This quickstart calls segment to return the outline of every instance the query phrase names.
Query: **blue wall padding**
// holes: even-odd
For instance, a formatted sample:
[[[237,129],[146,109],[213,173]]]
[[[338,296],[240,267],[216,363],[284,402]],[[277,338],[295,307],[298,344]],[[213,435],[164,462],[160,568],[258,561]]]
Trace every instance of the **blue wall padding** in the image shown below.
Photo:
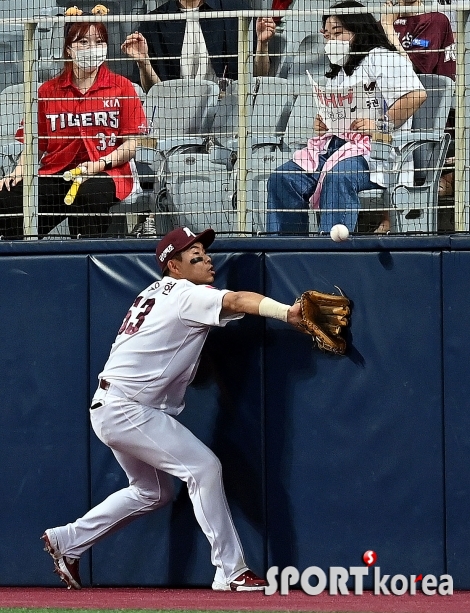
[[[378,253],[269,254],[266,259],[266,294],[288,303],[306,287],[334,293],[336,284],[353,300],[352,324],[348,334],[353,345],[347,357],[328,356],[313,349],[311,339],[296,333],[269,319],[266,346],[266,441],[269,565],[294,565],[298,568],[361,565],[363,552],[371,548],[377,552],[380,566],[390,574],[431,573],[439,575],[445,570],[444,533],[441,339],[440,258],[439,253]]]
[[[444,421],[446,476],[446,515],[448,572],[453,575],[457,587],[468,590],[470,583],[470,558],[468,550],[470,539],[470,437],[469,340],[470,323],[469,312],[470,280],[470,252],[457,251],[443,254],[443,330],[444,380]]]
[[[383,574],[452,574],[457,588],[470,589],[470,437],[468,357],[470,330],[467,305],[470,286],[470,239],[449,237],[360,238],[336,246],[328,239],[238,239],[214,242],[217,287],[260,292],[289,304],[307,287],[334,293],[338,284],[353,301],[352,326],[346,333],[351,348],[346,357],[328,356],[313,348],[311,339],[282,323],[249,316],[209,335],[198,376],[188,395],[181,421],[214,450],[222,461],[228,498],[250,567],[263,574],[269,566],[358,566],[364,550],[375,549]],[[5,495],[0,503],[0,585],[59,585],[49,558],[38,540],[45,528],[72,521],[127,482],[110,450],[89,430],[88,406],[117,330],[137,292],[158,277],[154,253],[155,241],[51,241],[0,243],[0,313],[3,329],[0,356],[0,472]],[[178,486],[175,503],[138,520],[99,543],[80,563],[85,585],[209,586],[213,576],[208,543],[196,523],[185,487]]]
[[[87,409],[88,387],[88,333],[87,256],[38,257],[34,257],[1,257],[0,262],[0,320],[3,324],[0,358],[0,429],[1,433],[0,454],[1,479],[3,492],[0,508],[0,580],[3,585],[57,585],[57,577],[52,574],[53,562],[43,550],[40,538],[45,529],[73,520],[89,508],[88,420]],[[83,582],[89,583],[88,556],[84,556],[82,567]]]
[[[179,419],[215,451],[222,463],[227,496],[250,564],[260,572],[264,571],[264,514],[262,426],[262,348],[264,320],[246,317],[242,321],[229,324],[226,328],[212,331],[206,344],[197,378],[188,391],[186,407]],[[207,585],[213,580],[214,570],[210,562],[209,544],[196,523],[186,488],[177,483],[177,496],[172,508],[162,509],[132,523],[95,546],[93,552],[93,583],[99,585]],[[160,276],[156,270],[154,254],[117,255],[96,255],[90,261],[90,338],[91,388],[96,387],[97,377],[107,358],[109,350],[124,316],[138,292]],[[219,288],[244,289],[262,292],[262,259],[260,254],[218,254],[213,257],[218,276],[214,284]],[[91,442],[92,504],[96,504],[114,491],[127,485],[125,476],[110,452],[92,433]]]

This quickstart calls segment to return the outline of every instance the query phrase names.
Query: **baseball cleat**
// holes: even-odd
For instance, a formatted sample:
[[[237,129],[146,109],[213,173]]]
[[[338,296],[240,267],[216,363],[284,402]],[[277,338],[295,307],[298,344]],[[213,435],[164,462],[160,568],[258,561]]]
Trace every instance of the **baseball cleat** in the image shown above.
[[[269,584],[263,579],[255,575],[250,569],[241,574],[229,583],[222,583],[214,581],[212,585],[212,589],[218,591],[260,591],[265,589]]]
[[[54,563],[54,572],[58,574],[59,578],[67,585],[67,589],[81,589],[82,587],[79,572],[79,559],[75,559],[61,555],[57,546],[57,541],[53,530],[48,529],[40,538],[44,541],[44,550],[52,556]]]

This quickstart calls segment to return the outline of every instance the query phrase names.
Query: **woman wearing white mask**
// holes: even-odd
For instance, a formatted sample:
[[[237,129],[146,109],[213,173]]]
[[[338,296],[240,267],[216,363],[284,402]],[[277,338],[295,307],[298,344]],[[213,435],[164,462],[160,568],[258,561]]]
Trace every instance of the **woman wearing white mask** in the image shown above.
[[[410,63],[400,55],[386,37],[382,27],[370,13],[324,15],[322,32],[325,39],[325,51],[330,61],[330,70],[326,73],[327,83],[325,91],[336,92],[332,97],[329,93],[325,115],[343,112],[346,105],[351,104],[345,115],[349,123],[338,130],[332,121],[328,130],[325,117],[317,115],[314,122],[314,137],[310,139],[306,148],[295,152],[292,160],[278,168],[268,181],[268,203],[267,228],[269,232],[280,234],[308,234],[308,207],[320,209],[320,232],[329,232],[334,224],[343,224],[354,231],[360,206],[358,194],[363,190],[384,188],[387,184],[387,177],[383,167],[370,161],[371,138],[377,129],[377,121],[385,109],[391,130],[410,129],[412,115],[426,99],[426,94]],[[354,0],[348,0],[337,4],[331,8],[351,8],[364,6]],[[297,209],[297,211],[280,212],[275,209]],[[335,110],[330,104],[336,95]],[[357,98],[347,98],[351,94]]]
[[[105,63],[107,52],[107,30],[103,23],[75,23],[66,24],[64,48],[65,67],[59,75],[41,85],[38,91],[38,147],[39,151],[38,206],[38,234],[41,239],[55,226],[67,217],[71,236],[102,236],[109,226],[108,209],[138,188],[138,179],[132,163],[136,148],[135,138],[146,121],[142,105],[131,82],[127,79],[110,71]],[[23,160],[22,155],[15,169],[0,181],[0,212],[17,215],[9,218],[0,216],[0,234],[7,238],[23,238],[22,204]],[[80,168],[83,180],[72,205],[65,204],[64,199],[71,185],[63,179],[64,171]],[[23,130],[21,125],[15,137],[22,142]]]

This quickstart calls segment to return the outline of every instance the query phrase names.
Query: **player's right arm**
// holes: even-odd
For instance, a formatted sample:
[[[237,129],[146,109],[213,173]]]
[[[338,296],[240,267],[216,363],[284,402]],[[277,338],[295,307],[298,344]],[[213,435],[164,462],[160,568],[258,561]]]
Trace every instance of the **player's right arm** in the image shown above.
[[[253,292],[242,291],[240,292],[228,292],[223,296],[222,305],[221,317],[226,317],[230,315],[243,313],[279,319],[295,326],[302,320],[300,303],[295,303],[291,306],[275,301],[260,294]]]

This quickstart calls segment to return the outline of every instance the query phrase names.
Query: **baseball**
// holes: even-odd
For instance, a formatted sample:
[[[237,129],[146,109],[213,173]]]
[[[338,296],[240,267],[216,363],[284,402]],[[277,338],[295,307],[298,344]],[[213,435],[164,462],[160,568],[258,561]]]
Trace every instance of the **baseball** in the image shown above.
[[[336,224],[331,228],[330,233],[331,239],[336,242],[346,241],[349,237],[349,230],[345,225],[341,224]]]

